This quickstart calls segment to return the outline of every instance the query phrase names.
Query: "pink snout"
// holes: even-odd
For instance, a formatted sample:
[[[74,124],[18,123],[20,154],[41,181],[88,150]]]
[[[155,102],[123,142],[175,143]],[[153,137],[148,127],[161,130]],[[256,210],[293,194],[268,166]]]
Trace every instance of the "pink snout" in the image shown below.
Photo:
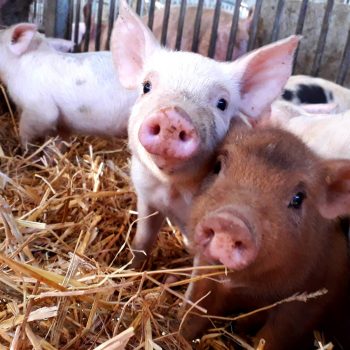
[[[209,214],[196,226],[194,239],[199,248],[207,259],[211,262],[215,263],[220,262],[228,268],[235,270],[242,270],[251,264],[256,258],[258,251],[258,243],[256,238],[244,221],[229,210],[223,209]]]
[[[140,141],[144,148],[151,154],[165,158],[185,160],[188,159],[198,151],[199,147],[199,136],[193,124],[191,123],[190,118],[184,110],[175,107],[158,111],[146,118],[140,128],[138,135]]]

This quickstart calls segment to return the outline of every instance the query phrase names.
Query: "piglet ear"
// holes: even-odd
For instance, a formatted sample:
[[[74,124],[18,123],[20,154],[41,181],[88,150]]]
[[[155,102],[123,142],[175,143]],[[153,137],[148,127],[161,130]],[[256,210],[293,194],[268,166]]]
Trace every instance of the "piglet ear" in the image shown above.
[[[15,55],[19,56],[27,51],[37,30],[36,25],[28,23],[22,23],[13,27],[10,38],[9,48]]]
[[[291,36],[286,39],[278,41],[269,45],[265,46],[250,53],[231,64],[236,76],[239,77],[240,95],[241,96],[239,109],[250,118],[257,119],[281,93],[282,89],[286,83],[291,74],[294,55],[296,49],[299,42],[300,37],[296,36]]]
[[[325,173],[326,191],[324,196],[320,196],[319,201],[319,208],[322,215],[327,218],[330,219],[350,214],[350,160],[326,160],[325,163],[326,172]]]
[[[145,26],[137,15],[130,9],[125,0],[120,1],[119,15],[114,25],[111,40],[111,49],[114,62],[117,69],[119,78],[123,86],[131,89],[136,87],[140,82],[140,76],[142,73],[145,61],[159,46],[159,45],[149,28]]]

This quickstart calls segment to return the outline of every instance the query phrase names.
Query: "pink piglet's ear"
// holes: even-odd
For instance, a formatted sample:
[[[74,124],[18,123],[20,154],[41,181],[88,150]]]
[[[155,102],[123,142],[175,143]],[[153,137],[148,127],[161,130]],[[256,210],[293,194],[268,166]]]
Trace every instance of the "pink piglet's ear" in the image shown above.
[[[111,49],[114,62],[117,69],[119,78],[123,86],[126,88],[132,89],[136,87],[139,82],[140,76],[143,70],[145,61],[153,52],[156,49],[160,47],[160,46],[153,34],[142,22],[140,18],[133,11],[127,4],[125,0],[120,1],[119,15],[114,25],[111,40]]]
[[[28,49],[37,31],[36,25],[28,23],[21,23],[11,28],[12,30],[9,44],[9,48],[15,55],[19,56],[25,53]]]
[[[294,54],[299,42],[300,37],[294,35],[287,38],[265,46],[254,51],[231,63],[232,69],[234,73],[239,80],[240,100],[239,110],[250,118],[256,120],[271,104],[281,93],[283,88],[291,74]]]

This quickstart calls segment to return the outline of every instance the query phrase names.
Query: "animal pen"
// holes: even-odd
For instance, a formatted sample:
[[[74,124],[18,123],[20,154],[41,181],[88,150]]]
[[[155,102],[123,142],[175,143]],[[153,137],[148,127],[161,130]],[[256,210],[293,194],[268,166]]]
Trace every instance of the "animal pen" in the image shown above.
[[[131,3],[138,14],[148,17],[147,24],[152,30],[154,23],[154,14],[157,9],[163,9],[162,26],[160,41],[163,45],[167,45],[167,38],[175,33],[169,33],[168,25],[170,20],[176,21],[176,40],[172,48],[181,49],[181,39],[184,35],[183,30],[188,8],[195,7],[195,16],[192,20],[193,32],[192,51],[197,52],[203,24],[202,18],[204,9],[209,8],[213,9],[210,27],[210,41],[207,56],[214,57],[221,12],[228,12],[233,17],[227,32],[228,37],[227,50],[225,54],[225,60],[231,60],[233,47],[236,39],[239,19],[249,17],[249,11],[253,11],[247,46],[248,51],[293,34],[303,35],[303,39],[297,53],[294,74],[304,74],[320,77],[331,80],[341,85],[349,86],[350,80],[348,74],[350,62],[350,5],[348,0],[340,1],[276,0],[222,1],[224,0],[212,1],[205,0],[193,1],[182,0],[174,1],[169,0],[158,1],[154,0],[146,1],[138,0]],[[38,13],[41,8],[41,15],[32,16],[33,21],[37,20],[44,24],[43,28],[49,36],[72,38],[78,45],[79,37],[79,23],[85,22],[86,27],[82,48],[86,52],[89,46],[89,42],[94,39],[94,49],[99,50],[108,49],[110,36],[114,21],[118,12],[118,2],[111,0],[88,1],[80,0],[50,1],[44,2],[37,0],[33,5],[33,12]],[[108,34],[104,41],[101,35],[103,26],[108,26]],[[91,37],[91,30],[94,26],[94,38]],[[88,9],[85,13],[85,19],[83,8]]]
[[[9,111],[0,115],[0,241],[0,349],[125,349],[238,349],[253,349],[241,335],[236,335],[231,323],[236,317],[213,319],[213,326],[202,339],[189,344],[177,333],[182,324],[177,315],[182,304],[186,302],[184,295],[187,286],[191,280],[192,264],[191,257],[184,248],[180,232],[168,221],[144,273],[128,269],[130,238],[136,226],[136,199],[129,177],[129,153],[125,140],[108,140],[92,137],[79,137],[66,142],[64,153],[52,138],[29,154],[23,154],[19,146],[17,125],[9,103]],[[213,1],[137,1],[132,3],[133,8],[142,16],[147,16],[147,24],[152,28],[156,9],[163,9],[161,43],[166,45],[170,34],[174,36],[175,49],[181,49],[182,28],[189,8],[195,7],[191,50],[197,51],[201,36],[202,14],[206,8],[213,9],[207,55],[214,58],[221,13],[225,11],[232,17],[227,37],[226,61],[232,59],[240,19],[252,16],[247,41],[246,52],[294,33],[304,35],[295,60],[294,73],[320,76],[350,88],[350,1],[267,0],[226,2],[221,0]],[[108,39],[118,12],[118,1],[49,0],[45,1],[36,0],[31,7],[29,20],[36,23],[46,35],[75,40],[75,50],[88,51],[92,39],[95,50],[109,49]],[[168,32],[168,24],[177,8],[176,34]],[[317,293],[312,295],[295,295],[281,303],[318,297]],[[207,267],[206,276],[212,277],[225,273],[225,269],[215,267],[215,273]],[[331,344],[322,344],[322,336],[315,334],[320,349],[333,349]],[[107,40],[102,39],[103,28],[107,28]],[[80,23],[85,25],[84,33],[79,33]],[[193,309],[202,310],[198,305],[192,305]],[[262,342],[257,349],[265,349]],[[166,279],[175,274],[176,279]]]

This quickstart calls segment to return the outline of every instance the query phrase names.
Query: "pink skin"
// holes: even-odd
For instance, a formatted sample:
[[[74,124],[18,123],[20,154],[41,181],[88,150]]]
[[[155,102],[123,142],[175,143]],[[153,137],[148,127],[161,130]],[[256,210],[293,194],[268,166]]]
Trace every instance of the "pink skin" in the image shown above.
[[[254,261],[258,252],[258,242],[250,225],[246,224],[247,219],[231,207],[224,207],[208,215],[196,225],[194,239],[196,244],[200,246],[204,256],[212,263],[220,262],[229,268],[235,270],[242,270]]]
[[[140,142],[147,151],[161,161],[184,160],[191,158],[199,149],[200,139],[198,134],[193,124],[191,123],[190,118],[185,111],[177,107],[173,107],[171,108],[163,109],[156,112],[145,119],[140,128],[138,135]]]

